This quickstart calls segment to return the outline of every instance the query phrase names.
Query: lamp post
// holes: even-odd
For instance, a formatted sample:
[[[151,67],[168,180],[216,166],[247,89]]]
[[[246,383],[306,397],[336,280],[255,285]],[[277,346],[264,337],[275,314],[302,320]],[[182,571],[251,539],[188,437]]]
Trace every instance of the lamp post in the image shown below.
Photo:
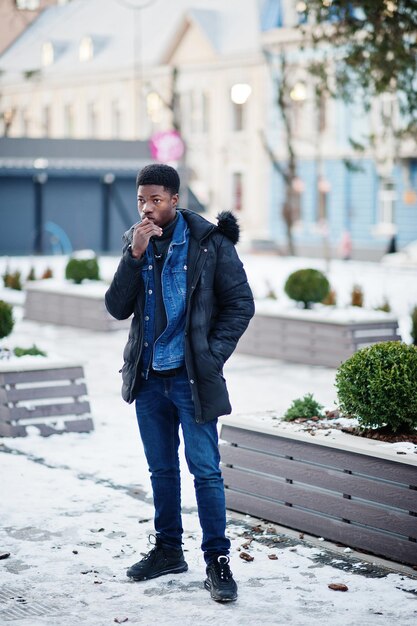
[[[142,112],[141,95],[142,64],[141,61],[142,52],[141,41],[141,11],[154,4],[157,0],[114,0],[120,5],[127,9],[134,11],[134,27],[133,50],[133,101],[134,123],[134,138],[138,139],[140,135],[140,121]]]
[[[34,241],[34,254],[43,254],[44,250],[43,234],[44,224],[43,188],[49,178],[45,170],[48,166],[48,163],[47,159],[39,158],[34,160],[33,166],[37,171],[33,177],[34,189],[34,230],[35,234]]]

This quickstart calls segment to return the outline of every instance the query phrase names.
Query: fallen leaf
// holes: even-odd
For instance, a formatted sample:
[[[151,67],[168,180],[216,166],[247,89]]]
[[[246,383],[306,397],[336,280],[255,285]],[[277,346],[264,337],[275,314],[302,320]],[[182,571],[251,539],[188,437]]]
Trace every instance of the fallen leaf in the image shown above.
[[[263,529],[261,525],[258,525],[251,528],[252,532],[257,533],[262,533],[263,531]]]
[[[245,549],[249,549],[251,544],[253,540],[253,538],[250,539],[241,545],[241,548]]]
[[[76,550],[71,551],[74,553],[72,554],[78,554],[78,551]]]
[[[6,559],[10,557],[10,553],[0,553],[0,560],[2,560]]]
[[[300,540],[304,539],[304,533],[300,533],[299,535],[299,539],[302,539]]]
[[[124,623],[128,621],[128,618],[127,617],[123,618],[116,618],[118,617],[114,618],[114,622],[119,624]]]
[[[250,562],[254,560],[254,557],[245,552],[243,552],[239,554],[240,558],[248,562]]]
[[[344,591],[342,592],[348,591],[348,587],[344,584],[336,583],[332,583],[328,585],[328,588],[338,591]]]
[[[276,554],[269,554],[268,557],[271,560],[278,560],[278,558]]]

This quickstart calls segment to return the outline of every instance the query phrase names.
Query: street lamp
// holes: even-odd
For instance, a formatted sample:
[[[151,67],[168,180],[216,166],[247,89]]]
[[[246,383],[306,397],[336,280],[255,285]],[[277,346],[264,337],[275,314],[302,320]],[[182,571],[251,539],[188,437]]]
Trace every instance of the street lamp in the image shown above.
[[[302,102],[306,100],[307,96],[307,90],[306,86],[304,82],[299,81],[295,83],[290,92],[290,98],[295,102]]]
[[[141,78],[141,31],[140,12],[153,4],[158,0],[114,0],[120,5],[126,8],[134,11],[134,38],[133,42],[134,46],[133,72],[134,76],[134,100],[133,104],[134,116],[134,129],[135,139],[139,138],[139,120],[141,116],[141,104],[140,91],[138,88]]]
[[[246,103],[251,94],[252,90],[251,85],[244,83],[237,83],[232,86],[230,95],[233,103],[238,105],[242,105]]]

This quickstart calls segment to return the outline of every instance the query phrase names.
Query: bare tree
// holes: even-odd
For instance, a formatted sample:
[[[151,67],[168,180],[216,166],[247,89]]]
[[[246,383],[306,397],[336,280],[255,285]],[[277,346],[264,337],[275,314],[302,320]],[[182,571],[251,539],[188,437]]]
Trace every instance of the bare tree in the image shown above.
[[[263,53],[270,70],[275,90],[275,101],[282,120],[285,136],[285,143],[287,155],[284,162],[279,160],[266,135],[262,132],[261,140],[275,171],[281,176],[284,184],[284,198],[280,210],[285,225],[288,251],[289,255],[296,255],[293,234],[293,227],[298,217],[298,194],[294,186],[297,175],[297,159],[295,147],[294,126],[292,111],[292,104],[290,96],[291,86],[290,71],[285,51],[281,49],[278,55],[274,55],[268,50],[264,48]]]

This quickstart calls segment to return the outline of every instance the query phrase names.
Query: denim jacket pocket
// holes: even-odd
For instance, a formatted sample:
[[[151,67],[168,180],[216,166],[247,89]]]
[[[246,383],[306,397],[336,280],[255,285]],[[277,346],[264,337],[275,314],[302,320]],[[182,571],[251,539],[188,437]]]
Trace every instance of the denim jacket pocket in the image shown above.
[[[173,282],[176,291],[178,295],[182,296],[186,296],[187,280],[187,266],[185,265],[181,267],[172,268],[172,272]]]

